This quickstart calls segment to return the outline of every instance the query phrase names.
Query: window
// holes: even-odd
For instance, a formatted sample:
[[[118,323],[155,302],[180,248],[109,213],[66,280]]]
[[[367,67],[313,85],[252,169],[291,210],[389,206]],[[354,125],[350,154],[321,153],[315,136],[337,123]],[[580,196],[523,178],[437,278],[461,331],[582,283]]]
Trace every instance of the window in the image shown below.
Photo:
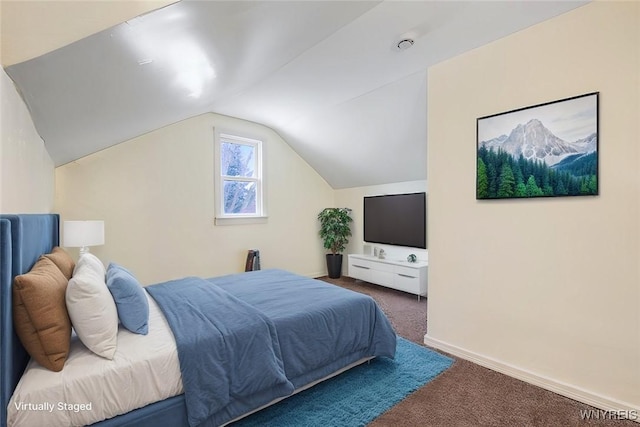
[[[231,219],[264,218],[265,214],[263,199],[262,151],[262,141],[222,133],[218,135],[216,147],[217,175],[217,191],[216,201],[217,207],[216,224],[220,223],[219,220]]]

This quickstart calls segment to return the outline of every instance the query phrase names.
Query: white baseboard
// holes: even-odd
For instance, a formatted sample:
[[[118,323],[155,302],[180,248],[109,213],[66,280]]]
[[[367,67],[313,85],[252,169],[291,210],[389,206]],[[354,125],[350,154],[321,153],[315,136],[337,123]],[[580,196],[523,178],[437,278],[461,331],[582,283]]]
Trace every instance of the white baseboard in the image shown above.
[[[585,389],[550,378],[468,350],[450,344],[431,337],[427,333],[424,338],[424,343],[429,346],[493,370],[572,399],[605,411],[635,415],[628,418],[640,424],[640,406],[636,406],[629,403],[603,396]]]
[[[327,273],[325,272],[312,272],[314,273],[311,273],[301,274],[306,277],[311,278],[318,279],[316,278],[327,276]]]

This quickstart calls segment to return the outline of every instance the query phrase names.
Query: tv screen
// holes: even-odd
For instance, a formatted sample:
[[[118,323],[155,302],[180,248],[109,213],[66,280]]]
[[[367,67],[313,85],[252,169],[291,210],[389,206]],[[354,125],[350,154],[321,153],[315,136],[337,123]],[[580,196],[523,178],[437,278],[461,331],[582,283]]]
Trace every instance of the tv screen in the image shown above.
[[[364,241],[371,243],[376,243],[419,248],[426,249],[426,193],[400,194],[364,197]]]

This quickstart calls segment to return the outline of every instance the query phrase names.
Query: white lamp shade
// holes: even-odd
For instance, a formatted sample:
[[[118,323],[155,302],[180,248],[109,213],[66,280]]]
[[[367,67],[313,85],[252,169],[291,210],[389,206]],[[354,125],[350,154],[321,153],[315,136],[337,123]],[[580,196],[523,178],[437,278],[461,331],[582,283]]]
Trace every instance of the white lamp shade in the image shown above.
[[[68,247],[81,247],[103,245],[104,243],[104,221],[64,221],[63,238],[63,246]]]

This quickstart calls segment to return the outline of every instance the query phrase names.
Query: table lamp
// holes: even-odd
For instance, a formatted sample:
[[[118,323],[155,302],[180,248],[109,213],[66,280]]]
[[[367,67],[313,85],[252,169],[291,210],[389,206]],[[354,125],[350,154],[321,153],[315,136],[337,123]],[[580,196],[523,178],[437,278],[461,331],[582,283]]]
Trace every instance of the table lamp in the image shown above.
[[[63,246],[68,247],[80,247],[80,256],[89,252],[89,247],[92,246],[104,245],[104,221],[98,220],[92,220],[90,221],[64,221],[63,238]]]

